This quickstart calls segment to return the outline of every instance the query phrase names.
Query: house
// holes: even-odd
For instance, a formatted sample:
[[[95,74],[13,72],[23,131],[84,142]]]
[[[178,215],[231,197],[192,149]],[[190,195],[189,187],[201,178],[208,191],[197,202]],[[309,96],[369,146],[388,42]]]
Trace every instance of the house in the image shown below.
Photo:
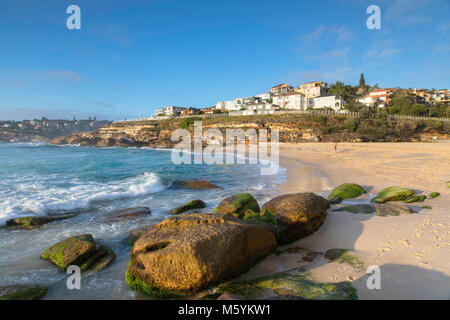
[[[305,110],[306,108],[306,99],[304,94],[297,92],[292,92],[290,93],[289,93],[278,95],[273,96],[272,100],[274,105],[278,105],[279,106],[283,109],[294,110]]]
[[[242,111],[242,115],[254,115],[258,114],[259,115],[270,114],[274,114],[275,112],[280,110],[280,107],[277,105],[264,103],[260,102],[262,103],[257,103],[248,105],[244,108],[246,109]]]
[[[215,110],[219,110],[216,106],[212,106],[214,107],[206,108],[202,109],[203,113],[206,114],[213,114]]]
[[[240,110],[242,109],[244,104],[243,102],[245,98],[237,98],[233,100],[223,101],[218,102],[215,107],[216,107],[217,110],[225,111]]]
[[[396,89],[392,88],[388,88],[390,89],[380,89],[371,91],[366,97],[357,100],[361,103],[367,106],[373,106],[377,105],[378,107],[382,107],[389,106],[391,103],[391,99],[392,95]]]
[[[330,108],[336,111],[337,111],[343,108],[345,104],[345,101],[340,97],[334,95],[328,94],[329,95],[325,95],[318,97],[308,99],[308,108],[317,109]]]
[[[282,83],[282,84],[275,86],[270,89],[270,93],[273,95],[277,95],[289,93],[294,91],[293,87],[285,83]]]
[[[313,98],[325,95],[327,91],[328,84],[324,82],[320,81],[315,81],[313,82],[305,83],[300,85],[300,87],[295,89],[295,92],[302,93],[306,98],[307,99]]]
[[[191,107],[189,108],[185,108],[187,109],[182,110],[180,116],[183,117],[185,116],[199,114],[201,112],[200,109]]]
[[[186,109],[186,108],[174,106],[170,106],[168,107],[163,108],[159,109],[156,109],[154,113],[155,116],[168,116],[170,117],[179,116],[182,111]]]

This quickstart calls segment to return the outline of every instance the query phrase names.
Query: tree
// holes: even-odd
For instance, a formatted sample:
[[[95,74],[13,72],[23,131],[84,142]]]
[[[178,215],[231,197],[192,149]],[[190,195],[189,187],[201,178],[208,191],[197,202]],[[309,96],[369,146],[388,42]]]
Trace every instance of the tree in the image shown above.
[[[364,88],[366,87],[365,76],[364,78],[364,73],[361,73],[359,82],[359,86],[360,88]]]

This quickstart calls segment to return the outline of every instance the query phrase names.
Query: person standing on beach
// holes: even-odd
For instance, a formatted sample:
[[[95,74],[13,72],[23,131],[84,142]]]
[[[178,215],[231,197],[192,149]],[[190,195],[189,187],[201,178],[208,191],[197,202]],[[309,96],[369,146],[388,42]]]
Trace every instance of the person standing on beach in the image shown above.
[[[335,142],[334,148],[334,152],[336,155],[337,151],[337,142]]]

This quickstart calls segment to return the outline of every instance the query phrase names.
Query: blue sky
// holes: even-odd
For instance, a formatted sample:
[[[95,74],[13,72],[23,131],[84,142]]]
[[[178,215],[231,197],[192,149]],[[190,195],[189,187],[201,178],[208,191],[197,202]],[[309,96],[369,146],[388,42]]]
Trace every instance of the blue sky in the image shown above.
[[[132,0],[124,1],[102,0],[0,0],[0,120],[42,117],[62,118],[95,116],[110,119],[132,118],[151,115],[155,108],[170,105],[205,107],[214,105],[217,101],[266,92],[271,86],[284,82],[296,86],[303,82],[318,80],[332,82],[339,80],[354,84],[358,82],[360,73],[364,72],[368,83],[388,87],[450,88],[450,0],[318,0],[314,1],[176,0]],[[66,25],[66,7],[76,3],[81,9],[81,30],[67,30]],[[367,8],[371,3],[381,7],[382,30],[370,30],[366,28]]]

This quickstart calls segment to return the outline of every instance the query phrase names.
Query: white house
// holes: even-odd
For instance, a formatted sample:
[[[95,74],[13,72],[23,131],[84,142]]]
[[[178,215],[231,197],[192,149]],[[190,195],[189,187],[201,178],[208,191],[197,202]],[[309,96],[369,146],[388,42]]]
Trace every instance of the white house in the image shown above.
[[[306,104],[305,95],[301,93],[297,92],[292,92],[290,93],[282,94],[273,96],[273,104],[277,105],[284,109],[293,110],[305,110],[306,108]]]
[[[344,107],[345,101],[340,97],[333,95],[324,95],[319,97],[308,99],[308,108],[319,109],[326,108],[330,108],[336,111],[340,110]]]
[[[164,108],[158,109],[156,109],[154,113],[155,116],[161,115],[168,116],[173,117],[171,116],[176,116],[182,111],[186,109],[187,108],[181,107],[173,106],[169,106]]]

